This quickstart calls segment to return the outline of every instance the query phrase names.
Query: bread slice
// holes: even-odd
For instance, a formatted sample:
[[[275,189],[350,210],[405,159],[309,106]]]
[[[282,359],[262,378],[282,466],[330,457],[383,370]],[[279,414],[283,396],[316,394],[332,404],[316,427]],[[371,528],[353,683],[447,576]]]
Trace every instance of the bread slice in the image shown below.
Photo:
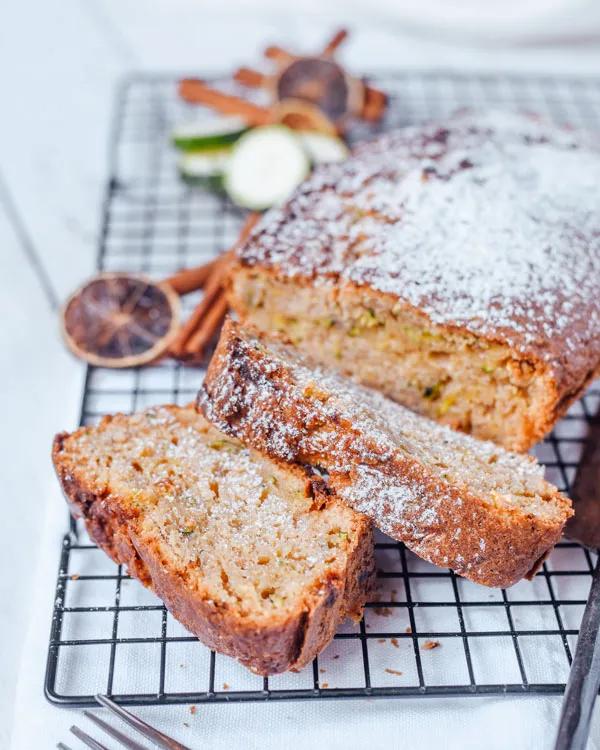
[[[273,209],[263,218],[241,250],[230,284],[230,303],[240,319],[268,332],[282,332],[322,365],[337,369],[420,413],[478,437],[493,440],[509,449],[525,451],[544,435],[600,370],[600,222],[596,186],[600,181],[600,151],[581,133],[563,130],[525,116],[496,112],[484,114],[463,113],[448,120],[389,133],[359,147],[345,163],[320,166],[283,208]]]
[[[480,441],[416,414],[377,393],[303,359],[293,347],[266,338],[229,320],[225,325],[199,397],[199,406],[216,426],[275,459],[282,459],[324,476],[333,492],[356,510],[368,516],[376,526],[434,564],[450,568],[473,581],[490,586],[508,586],[533,573],[552,546],[559,540],[565,521],[572,515],[571,502],[543,478],[543,469],[533,457],[508,452],[493,443]]]
[[[163,406],[129,416],[105,417],[99,425],[56,436],[52,460],[73,513],[84,518],[90,536],[115,562],[127,565],[129,572],[158,595],[177,619],[210,648],[234,657],[258,674],[266,675],[303,667],[330,642],[339,623],[347,616],[359,618],[368,595],[374,569],[372,533],[367,519],[323,491],[323,483],[298,469],[269,460],[216,431],[191,407]]]

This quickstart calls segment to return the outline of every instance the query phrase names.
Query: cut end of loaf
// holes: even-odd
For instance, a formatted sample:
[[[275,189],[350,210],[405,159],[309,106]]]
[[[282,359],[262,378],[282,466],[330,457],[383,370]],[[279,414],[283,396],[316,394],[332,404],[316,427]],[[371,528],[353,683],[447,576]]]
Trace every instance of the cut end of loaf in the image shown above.
[[[285,335],[300,349],[324,366],[340,371],[363,384],[376,389],[414,411],[476,437],[492,440],[511,450],[525,451],[544,435],[552,425],[560,401],[553,378],[545,365],[521,354],[505,344],[447,326],[433,324],[426,316],[389,295],[378,294],[366,288],[323,283],[316,287],[297,280],[281,279],[269,271],[238,266],[234,274],[230,294],[231,304],[241,319],[267,332]]]

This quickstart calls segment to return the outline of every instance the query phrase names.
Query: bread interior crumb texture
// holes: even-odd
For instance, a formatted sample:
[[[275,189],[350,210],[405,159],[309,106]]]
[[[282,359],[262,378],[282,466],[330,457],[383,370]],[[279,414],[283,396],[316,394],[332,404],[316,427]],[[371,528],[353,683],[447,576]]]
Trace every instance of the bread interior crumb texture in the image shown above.
[[[89,435],[80,435],[67,446],[79,468],[93,478],[96,486],[106,486],[130,514],[137,515],[137,535],[157,542],[165,557],[209,598],[234,605],[241,615],[258,621],[288,614],[304,590],[319,581],[327,571],[345,567],[357,516],[340,503],[321,506],[312,498],[304,479],[247,449],[236,440],[222,435],[191,409],[157,408],[124,418],[117,417]]]
[[[233,279],[232,304],[246,321],[260,329],[284,334],[297,346],[327,366],[354,377],[363,384],[374,387],[418,413],[484,439],[493,439],[511,449],[525,449],[544,427],[537,423],[547,410],[554,391],[550,376],[539,366],[509,347],[463,331],[434,324],[414,309],[367,290],[343,289],[324,282],[317,287],[292,282],[252,269],[240,268]]]

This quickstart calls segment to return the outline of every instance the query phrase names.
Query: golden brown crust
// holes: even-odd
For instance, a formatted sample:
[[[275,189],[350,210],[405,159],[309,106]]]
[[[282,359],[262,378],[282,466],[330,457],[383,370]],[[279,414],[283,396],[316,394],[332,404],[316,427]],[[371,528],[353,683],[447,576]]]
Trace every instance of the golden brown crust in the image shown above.
[[[127,566],[129,573],[155,592],[177,619],[207,646],[237,659],[254,672],[263,675],[279,673],[291,669],[299,669],[312,660],[331,640],[337,627],[346,616],[359,617],[373,582],[374,566],[372,533],[369,522],[357,514],[352,548],[348,552],[349,563],[343,576],[329,571],[312,591],[307,592],[288,618],[258,623],[243,617],[226,603],[214,601],[191,580],[187,580],[186,571],[175,567],[161,549],[157,540],[144,534],[136,520],[136,513],[116,496],[110,494],[110,488],[99,486],[78,470],[64,450],[64,442],[79,432],[58,434],[54,441],[52,455],[57,475],[73,515],[83,518],[90,537],[117,563]],[[321,492],[315,484],[314,492]]]
[[[331,487],[352,507],[368,514],[377,526],[434,564],[451,568],[470,579],[489,586],[508,586],[533,573],[547,552],[560,538],[564,524],[572,512],[569,500],[545,482],[547,500],[553,512],[546,515],[526,512],[517,506],[508,510],[475,493],[442,481],[419,461],[364,432],[343,413],[315,407],[315,401],[295,382],[293,370],[237,324],[227,321],[200,394],[199,403],[208,418],[221,429],[272,457],[326,470]],[[379,500],[362,496],[359,490],[366,476],[370,479],[373,492],[379,495]],[[527,463],[527,458],[505,455],[511,460]],[[407,487],[410,493],[397,502],[399,496]],[[476,449],[477,441],[462,436]],[[319,388],[319,374],[314,378]]]
[[[503,345],[512,351],[516,359],[526,358],[547,381],[548,396],[524,439],[507,447],[524,451],[544,435],[600,370],[600,222],[593,186],[600,178],[600,152],[585,134],[559,128],[532,117],[501,112],[475,113],[463,112],[440,122],[404,128],[360,145],[344,163],[319,166],[283,207],[271,210],[240,249],[237,273],[267,274],[290,287],[290,298],[301,285],[311,285],[324,294],[380,297],[391,310],[396,304],[421,313],[429,323]],[[232,299],[232,305],[242,319],[249,317],[245,300]]]

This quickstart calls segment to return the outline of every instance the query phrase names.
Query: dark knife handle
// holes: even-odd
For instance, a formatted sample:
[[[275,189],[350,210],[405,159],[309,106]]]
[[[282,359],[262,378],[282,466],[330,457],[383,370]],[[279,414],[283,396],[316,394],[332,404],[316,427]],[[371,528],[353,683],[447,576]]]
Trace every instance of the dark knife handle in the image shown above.
[[[588,738],[591,717],[600,682],[600,556],[594,571],[590,592],[583,616],[575,654],[564,696],[558,733],[554,750],[585,750]]]

